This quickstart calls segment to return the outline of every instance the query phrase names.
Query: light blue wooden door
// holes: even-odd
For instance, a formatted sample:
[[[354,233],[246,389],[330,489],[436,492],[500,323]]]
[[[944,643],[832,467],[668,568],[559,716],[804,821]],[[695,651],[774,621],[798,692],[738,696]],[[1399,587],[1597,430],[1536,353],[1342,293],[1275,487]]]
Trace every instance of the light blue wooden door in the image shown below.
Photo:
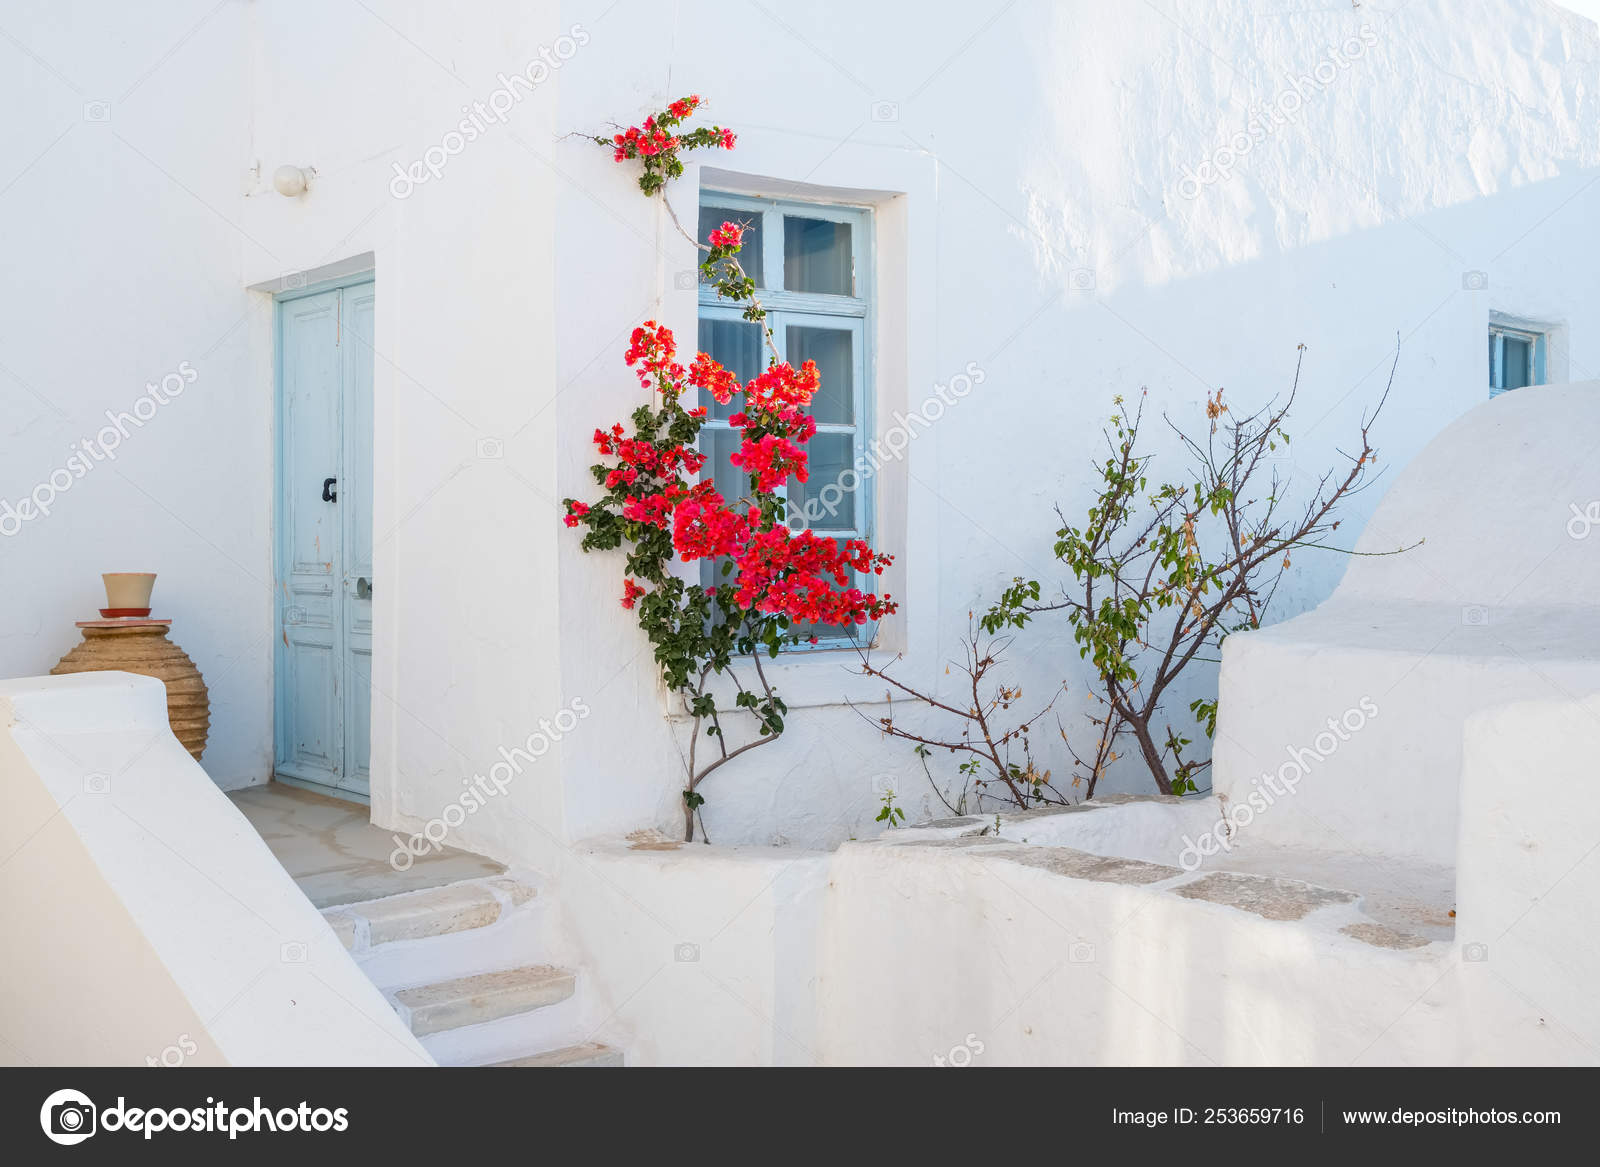
[[[279,351],[277,553],[276,777],[363,799],[369,792],[371,615],[372,337],[374,290],[370,281],[279,302]]]

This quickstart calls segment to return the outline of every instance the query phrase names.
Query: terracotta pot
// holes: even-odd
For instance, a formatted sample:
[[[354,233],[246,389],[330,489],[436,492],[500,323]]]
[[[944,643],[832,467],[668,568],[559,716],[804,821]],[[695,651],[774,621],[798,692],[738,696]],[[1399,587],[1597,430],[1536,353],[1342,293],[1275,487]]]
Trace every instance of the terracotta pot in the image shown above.
[[[200,672],[184,651],[169,640],[167,622],[147,621],[113,625],[110,621],[98,626],[93,622],[80,623],[84,638],[50,672],[57,675],[94,671],[119,670],[160,679],[166,686],[169,723],[173,733],[197,761],[201,758],[209,732],[209,702],[207,689]]]
[[[109,609],[149,609],[150,599],[157,573],[126,573],[106,573],[102,575]]]

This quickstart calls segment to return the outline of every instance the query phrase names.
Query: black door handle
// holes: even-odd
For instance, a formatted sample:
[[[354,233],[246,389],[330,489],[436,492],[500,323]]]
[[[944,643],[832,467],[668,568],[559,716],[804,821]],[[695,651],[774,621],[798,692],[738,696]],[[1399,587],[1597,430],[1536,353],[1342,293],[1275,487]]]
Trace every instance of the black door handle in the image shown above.
[[[337,502],[337,492],[334,488],[337,480],[334,476],[324,479],[322,491],[322,500],[326,502]]]

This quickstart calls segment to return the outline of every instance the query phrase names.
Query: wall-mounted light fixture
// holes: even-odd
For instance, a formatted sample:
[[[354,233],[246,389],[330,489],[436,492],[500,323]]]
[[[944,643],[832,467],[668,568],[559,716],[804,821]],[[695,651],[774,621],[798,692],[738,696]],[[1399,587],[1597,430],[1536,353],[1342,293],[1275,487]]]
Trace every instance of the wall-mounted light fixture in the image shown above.
[[[296,197],[306,192],[312,179],[317,175],[313,167],[304,168],[291,165],[282,165],[273,172],[273,187],[279,193],[287,197]]]

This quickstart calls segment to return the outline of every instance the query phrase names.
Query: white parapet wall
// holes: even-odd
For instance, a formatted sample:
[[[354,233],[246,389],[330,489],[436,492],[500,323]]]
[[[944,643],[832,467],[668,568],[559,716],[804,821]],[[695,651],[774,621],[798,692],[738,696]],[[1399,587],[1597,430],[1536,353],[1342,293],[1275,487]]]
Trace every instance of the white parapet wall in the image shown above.
[[[1457,929],[1465,959],[1461,969],[1465,991],[1473,996],[1473,1017],[1485,1015],[1483,1002],[1514,993],[1540,1013],[1541,1025],[1574,1033],[1589,1043],[1592,1057],[1600,1058],[1600,938],[1600,913],[1593,890],[1600,875],[1600,807],[1592,793],[1595,770],[1594,742],[1600,731],[1600,696],[1524,702],[1475,715],[1466,726],[1457,884],[1461,904]]]
[[[591,1037],[626,1051],[628,1065],[816,1065],[823,1059],[817,1043],[818,936],[831,855],[794,848],[704,846],[636,836],[628,842],[598,842],[573,848],[562,869],[557,890],[574,958],[592,992]]]
[[[6,937],[6,958],[0,966],[0,1062],[11,1064],[146,1065],[432,1065],[428,1057],[249,824],[169,731],[162,682],[118,672],[0,681],[0,904],[0,933]]]
[[[1600,506],[1600,467],[1593,441],[1600,428],[1600,381],[1518,390],[1480,405],[1451,424],[1394,479],[1355,546],[1357,554],[1333,596],[1311,612],[1268,628],[1231,635],[1224,641],[1213,774],[1214,789],[1235,807],[1253,801],[1260,814],[1242,833],[1261,842],[1314,850],[1388,855],[1448,866],[1456,859],[1458,794],[1464,769],[1475,764],[1464,750],[1464,725],[1474,714],[1524,702],[1600,695],[1600,535],[1590,534],[1592,508]]]
[[[596,989],[595,1036],[627,1050],[631,1065],[1572,1065],[1600,1063],[1600,1011],[1588,990],[1600,975],[1588,890],[1599,856],[1600,810],[1586,809],[1580,751],[1559,744],[1574,725],[1600,720],[1600,701],[1520,706],[1472,718],[1468,730],[1460,883],[1415,880],[1416,870],[1381,859],[1307,865],[1295,852],[1243,847],[1195,871],[1174,864],[1181,836],[1199,831],[1220,812],[1215,800],[1113,799],[1070,810],[999,817],[954,819],[843,846],[831,854],[771,848],[599,844],[576,851],[560,888],[577,953]],[[1528,756],[1525,741],[1553,743]]]

